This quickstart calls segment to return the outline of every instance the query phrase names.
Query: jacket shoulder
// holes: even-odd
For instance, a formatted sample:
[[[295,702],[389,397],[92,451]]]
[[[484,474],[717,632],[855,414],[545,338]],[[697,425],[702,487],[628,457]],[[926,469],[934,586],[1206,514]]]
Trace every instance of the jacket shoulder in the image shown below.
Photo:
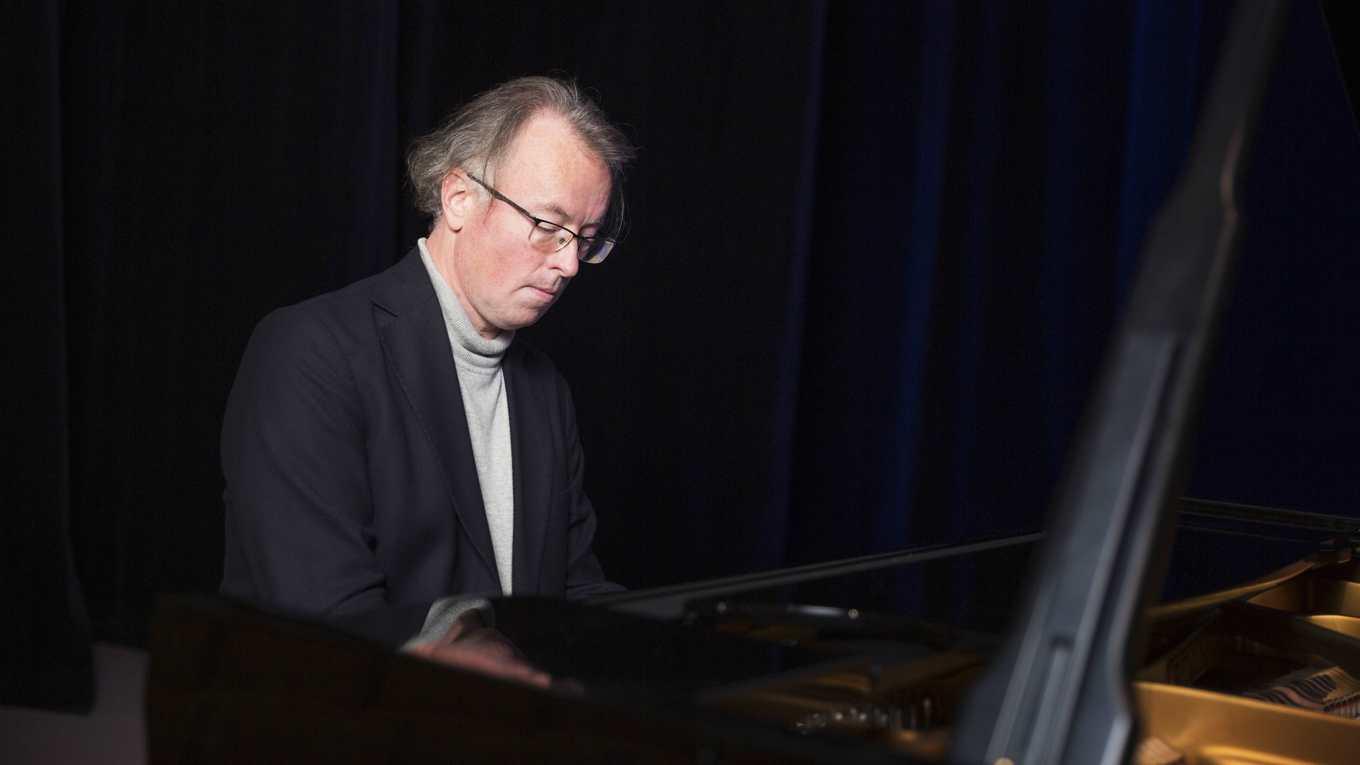
[[[344,351],[364,341],[371,331],[373,306],[380,296],[396,292],[410,282],[409,263],[405,259],[383,271],[345,286],[272,311],[257,324],[252,340],[285,344],[300,343],[310,346],[318,344],[333,345]]]

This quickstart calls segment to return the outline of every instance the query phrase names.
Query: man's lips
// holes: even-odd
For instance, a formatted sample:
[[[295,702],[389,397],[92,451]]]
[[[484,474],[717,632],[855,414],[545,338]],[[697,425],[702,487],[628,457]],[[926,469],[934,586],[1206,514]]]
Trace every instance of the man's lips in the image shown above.
[[[554,298],[558,294],[560,287],[542,287],[533,285],[529,285],[531,289],[545,297],[550,298]]]

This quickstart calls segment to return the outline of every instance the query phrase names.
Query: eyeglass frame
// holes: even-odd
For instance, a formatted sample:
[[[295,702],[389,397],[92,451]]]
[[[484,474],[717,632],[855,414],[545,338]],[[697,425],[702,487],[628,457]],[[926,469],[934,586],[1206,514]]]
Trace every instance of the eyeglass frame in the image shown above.
[[[577,240],[585,244],[584,248],[578,243],[577,250],[577,260],[593,265],[603,263],[617,243],[617,238],[610,236],[587,236],[580,234],[565,226],[533,215],[524,208],[472,173],[464,170],[465,174],[488,191],[493,198],[507,204],[531,222],[532,226],[529,235],[531,239],[534,232],[542,227],[548,227],[540,230],[564,231],[571,236],[552,251],[559,252]],[[604,250],[604,255],[595,260],[588,260],[584,256],[597,241],[607,242],[609,246]]]

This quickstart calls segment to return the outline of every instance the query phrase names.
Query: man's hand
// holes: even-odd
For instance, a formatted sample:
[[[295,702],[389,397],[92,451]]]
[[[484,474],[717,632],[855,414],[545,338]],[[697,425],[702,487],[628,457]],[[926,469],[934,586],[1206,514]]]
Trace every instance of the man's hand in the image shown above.
[[[551,676],[531,666],[508,639],[499,631],[484,626],[474,611],[459,619],[440,640],[430,643],[411,646],[404,650],[408,653],[432,661],[540,688],[548,688],[552,681]]]

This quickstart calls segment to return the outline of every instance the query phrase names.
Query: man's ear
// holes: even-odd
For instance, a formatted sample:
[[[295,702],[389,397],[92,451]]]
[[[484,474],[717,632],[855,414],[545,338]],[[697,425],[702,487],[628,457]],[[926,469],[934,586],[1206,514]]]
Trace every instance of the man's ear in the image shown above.
[[[465,175],[459,168],[447,173],[442,182],[440,196],[441,203],[440,224],[455,232],[460,231],[472,209],[475,199],[473,192]]]

